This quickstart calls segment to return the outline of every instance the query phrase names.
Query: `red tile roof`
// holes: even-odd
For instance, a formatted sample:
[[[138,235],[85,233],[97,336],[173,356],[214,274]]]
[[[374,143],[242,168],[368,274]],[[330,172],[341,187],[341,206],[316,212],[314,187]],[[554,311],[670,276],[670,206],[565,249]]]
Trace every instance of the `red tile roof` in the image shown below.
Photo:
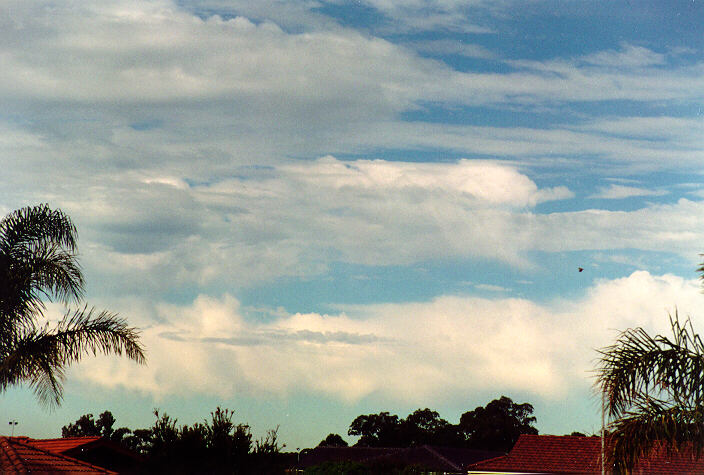
[[[597,437],[534,435],[521,435],[512,450],[507,455],[473,464],[467,468],[472,472],[476,472],[551,473],[572,473],[601,474],[601,439]],[[645,459],[638,462],[634,468],[633,474],[704,474],[704,457],[696,459],[687,451],[669,456],[661,444]]]
[[[29,444],[42,449],[57,453],[64,453],[82,446],[100,441],[103,439],[99,436],[93,437],[76,437],[47,439],[28,439]]]
[[[116,474],[116,473],[76,459],[34,446],[27,437],[0,437],[0,471],[4,474],[45,474],[78,475],[101,474]]]
[[[484,461],[471,465],[470,469],[474,471],[490,471],[494,470],[536,473],[601,473],[600,463],[601,445],[599,437],[521,435],[511,451],[507,455]]]

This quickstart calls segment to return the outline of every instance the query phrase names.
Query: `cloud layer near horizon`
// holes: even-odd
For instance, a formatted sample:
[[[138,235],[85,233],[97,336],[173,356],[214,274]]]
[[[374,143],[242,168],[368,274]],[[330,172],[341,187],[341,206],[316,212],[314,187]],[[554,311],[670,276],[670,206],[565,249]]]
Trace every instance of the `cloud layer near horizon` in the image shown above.
[[[474,391],[519,391],[549,399],[565,398],[573,390],[584,392],[592,383],[597,349],[613,343],[618,331],[641,325],[650,332],[669,333],[668,313],[691,314],[696,328],[703,322],[696,313],[703,300],[698,282],[670,275],[655,276],[640,270],[624,278],[596,283],[580,301],[556,300],[543,304],[524,299],[441,296],[426,302],[350,306],[333,315],[288,313],[265,323],[246,318],[236,298],[226,295],[220,298],[200,296],[188,305],[145,305],[139,321],[150,322],[144,331],[144,341],[149,351],[149,366],[137,368],[122,360],[101,358],[87,360],[72,372],[82,380],[108,387],[120,386],[149,394],[157,398],[195,393],[225,397],[262,395],[284,397],[293,393],[311,393],[352,403],[371,395],[406,404],[419,404],[427,400],[440,401]]]

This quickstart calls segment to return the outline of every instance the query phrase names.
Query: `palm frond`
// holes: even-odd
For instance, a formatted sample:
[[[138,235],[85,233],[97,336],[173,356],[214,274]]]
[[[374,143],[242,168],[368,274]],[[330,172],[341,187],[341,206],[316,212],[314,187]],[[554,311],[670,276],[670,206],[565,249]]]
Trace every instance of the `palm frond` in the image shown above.
[[[75,254],[65,251],[54,243],[34,246],[23,258],[23,264],[31,273],[32,278],[29,284],[40,291],[43,296],[50,298],[55,297],[62,301],[79,300],[83,295],[84,281],[80,267],[77,262]]]
[[[80,300],[83,294],[84,281],[76,255],[76,229],[68,217],[59,210],[51,210],[46,204],[17,210],[0,221],[0,312],[7,318],[31,319],[34,312],[40,313],[44,309],[42,298],[56,298],[64,302]]]
[[[144,350],[139,342],[139,331],[134,328],[128,326],[126,320],[113,313],[102,311],[93,319],[94,309],[83,308],[85,309],[75,311],[71,314],[67,314],[58,325],[56,332],[52,337],[61,342],[64,349],[71,350],[66,353],[71,358],[70,362],[77,361],[82,354],[90,352],[95,356],[98,352],[107,353],[124,354],[129,358],[140,364],[145,362]]]
[[[629,329],[621,333],[615,344],[600,351],[601,356],[600,365],[597,371],[597,383],[606,394],[607,408],[610,416],[617,417],[625,412],[640,396],[658,397],[664,393],[673,398],[692,400],[701,400],[704,381],[704,346],[699,336],[695,334],[688,319],[681,325],[677,314],[671,318],[674,339],[659,335],[652,337],[642,328]]]
[[[86,308],[67,313],[55,328],[37,327],[37,320],[45,310],[44,300],[58,299],[67,303],[72,300],[80,301],[83,295],[84,283],[76,252],[77,232],[69,217],[60,210],[53,210],[46,204],[18,209],[0,220],[0,392],[11,385],[28,382],[42,402],[60,402],[62,395],[62,384],[65,368],[87,354],[107,353],[122,354],[139,363],[144,363],[145,358],[138,331],[128,326],[124,320],[107,311],[94,315],[94,310]]]
[[[646,455],[659,444],[667,451],[676,451],[685,448],[691,449],[697,455],[704,453],[704,345],[699,335],[695,333],[689,318],[681,323],[677,312],[670,319],[673,337],[658,335],[652,337],[642,328],[629,329],[620,334],[615,344],[601,350],[601,357],[597,373],[597,383],[603,392],[609,416],[613,419],[609,426],[613,462],[620,473],[632,469],[637,460]]]
[[[28,320],[33,320],[37,314],[41,314],[45,308],[43,299],[54,300],[54,297],[66,303],[72,300],[78,300],[82,297],[84,283],[83,276],[74,256],[59,249],[54,245],[36,249],[29,249],[14,256],[7,270],[7,275],[0,279],[0,312],[22,323]]]
[[[11,248],[31,242],[47,241],[56,243],[72,251],[76,250],[77,231],[75,226],[67,215],[60,210],[52,210],[46,203],[31,207],[25,207],[12,212],[0,221],[0,241],[3,247]]]
[[[0,368],[0,390],[23,381],[29,382],[39,400],[45,403],[59,403],[62,396],[62,384],[65,368],[78,361],[86,354],[96,355],[97,353],[124,355],[140,364],[145,363],[145,352],[139,341],[139,332],[126,324],[126,321],[109,312],[102,311],[95,317],[93,309],[84,308],[67,314],[55,328],[32,329],[19,336],[9,348],[4,348],[5,352]]]
[[[609,427],[610,461],[618,473],[626,473],[633,468],[638,460],[644,458],[655,449],[664,450],[670,454],[680,451],[691,451],[694,456],[700,456],[704,451],[704,414],[701,407],[684,407],[676,405],[670,405],[663,401],[655,400],[647,400],[640,403],[623,417],[614,421]]]

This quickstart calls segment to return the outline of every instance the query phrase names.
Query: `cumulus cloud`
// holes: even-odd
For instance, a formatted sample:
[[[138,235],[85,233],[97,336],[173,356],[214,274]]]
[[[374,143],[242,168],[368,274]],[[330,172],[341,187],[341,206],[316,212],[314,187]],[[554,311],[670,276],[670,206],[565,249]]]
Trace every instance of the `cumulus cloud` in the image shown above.
[[[113,293],[123,291],[152,294],[195,285],[202,289],[215,285],[223,289],[254,285],[288,276],[300,277],[324,274],[332,261],[366,265],[409,265],[433,259],[477,258],[494,260],[526,268],[531,265],[530,252],[601,251],[622,249],[657,251],[665,249],[690,259],[701,251],[702,223],[693,218],[704,213],[704,202],[684,199],[668,204],[649,204],[633,211],[582,210],[536,214],[533,207],[548,200],[572,198],[572,193],[565,187],[541,187],[516,167],[494,161],[461,161],[446,163],[421,163],[368,160],[345,161],[326,157],[310,162],[289,162],[278,167],[238,169],[238,177],[198,184],[169,180],[162,172],[151,177],[141,174],[115,182],[95,183],[72,201],[63,195],[62,207],[76,219],[81,233],[83,261],[96,291]]]
[[[64,196],[62,206],[77,220],[84,245],[84,262],[98,284],[135,292],[155,292],[188,285],[250,285],[284,276],[302,276],[321,273],[332,260],[369,265],[409,264],[436,257],[477,256],[517,263],[524,261],[520,254],[527,231],[515,220],[540,202],[573,197],[567,187],[541,188],[514,167],[495,162],[462,160],[452,163],[419,163],[372,160],[341,161],[329,156],[316,161],[288,163],[279,167],[240,169],[240,176],[203,184],[189,184],[158,173],[152,177],[142,174],[123,178],[119,187],[113,180],[94,183],[72,202]]]
[[[156,304],[154,314],[142,316],[153,323],[144,330],[144,342],[149,350],[149,366],[140,368],[118,359],[85,360],[75,371],[78,378],[108,387],[121,386],[162,397],[170,394],[261,395],[277,396],[303,391],[352,402],[373,394],[413,405],[429,399],[441,401],[450,394],[483,391],[521,391],[556,400],[575,389],[585,391],[593,383],[592,374],[597,349],[612,343],[618,331],[639,325],[652,332],[668,332],[667,313],[678,307],[681,315],[693,312],[695,328],[703,321],[696,314],[702,299],[698,281],[638,271],[625,278],[597,281],[580,300],[569,302],[559,300],[542,304],[523,299],[441,296],[427,302],[350,306],[337,315],[297,314],[285,315],[265,323],[246,318],[236,299],[227,295],[221,298],[200,296],[187,306]]]
[[[327,186],[337,189],[352,188],[376,191],[413,189],[467,195],[481,202],[492,204],[505,204],[513,206],[534,206],[540,202],[552,199],[563,199],[573,197],[572,193],[564,187],[540,190],[533,181],[513,168],[495,162],[462,160],[455,164],[429,163],[413,163],[359,160],[352,162],[342,162],[332,157],[326,157],[319,160],[313,165],[308,164],[281,168],[297,180],[320,186]]]

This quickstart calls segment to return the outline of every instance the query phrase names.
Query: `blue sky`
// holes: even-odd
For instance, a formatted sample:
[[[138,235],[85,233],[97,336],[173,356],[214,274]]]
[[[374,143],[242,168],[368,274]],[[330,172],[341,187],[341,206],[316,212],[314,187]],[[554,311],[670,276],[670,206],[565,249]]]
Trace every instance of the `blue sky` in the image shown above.
[[[149,427],[155,406],[188,424],[202,419],[217,405],[228,407],[259,436],[279,424],[281,438],[290,448],[314,446],[332,431],[343,435],[356,415],[387,411],[404,416],[417,408],[432,407],[450,421],[502,394],[534,405],[540,433],[595,432],[601,419],[592,381],[597,349],[612,343],[619,329],[637,326],[664,333],[675,307],[700,329],[703,297],[695,269],[704,250],[704,119],[704,9],[699,2],[463,1],[156,1],[111,0],[98,2],[2,2],[0,20],[0,212],[45,201],[68,212],[77,223],[89,304],[117,312],[142,329],[150,363],[144,368],[114,357],[87,358],[68,373],[64,405],[48,412],[22,387],[2,394],[0,418],[20,420],[19,431],[34,437],[58,436],[61,426],[88,412],[112,410],[121,426]],[[56,319],[65,309],[52,303],[48,317]]]

